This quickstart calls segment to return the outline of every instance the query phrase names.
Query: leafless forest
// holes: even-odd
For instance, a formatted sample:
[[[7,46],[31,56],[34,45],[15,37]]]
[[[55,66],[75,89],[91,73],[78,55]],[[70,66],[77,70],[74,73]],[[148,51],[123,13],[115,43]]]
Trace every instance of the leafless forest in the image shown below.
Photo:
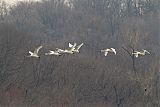
[[[62,0],[43,0],[40,2],[19,2],[15,5],[9,6],[1,0],[0,3],[0,107],[160,107],[160,25],[160,0],[72,0],[68,1]],[[74,55],[66,54],[59,56],[45,56],[44,53],[51,49],[58,47],[61,48],[65,48],[69,42],[73,43],[75,42],[84,44],[79,53],[73,54]],[[41,59],[27,57],[29,50],[34,50],[38,45],[44,45],[40,52]],[[111,54],[105,57],[100,51],[100,50],[108,47],[114,47],[117,51],[117,55]],[[135,58],[131,53],[135,50],[140,50],[143,49],[149,50],[151,54]]]

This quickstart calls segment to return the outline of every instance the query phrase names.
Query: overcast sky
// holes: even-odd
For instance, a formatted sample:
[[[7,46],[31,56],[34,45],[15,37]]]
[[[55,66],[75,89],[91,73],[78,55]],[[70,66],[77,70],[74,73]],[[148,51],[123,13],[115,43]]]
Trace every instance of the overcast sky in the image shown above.
[[[39,0],[3,0],[5,1],[9,4],[14,4],[18,1],[41,1]]]

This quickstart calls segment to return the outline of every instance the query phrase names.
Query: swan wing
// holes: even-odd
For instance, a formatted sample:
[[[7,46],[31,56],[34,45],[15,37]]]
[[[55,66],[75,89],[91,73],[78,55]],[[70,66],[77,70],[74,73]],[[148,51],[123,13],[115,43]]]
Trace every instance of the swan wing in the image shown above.
[[[84,43],[81,43],[81,44],[77,46],[76,50],[78,50],[82,47]]]
[[[116,50],[113,50],[113,51],[115,54],[116,56]]]
[[[73,46],[70,42],[69,45],[70,48]]]
[[[146,50],[144,51],[149,54],[150,54],[150,52]]]
[[[135,54],[135,57],[138,58],[138,54]]]
[[[108,55],[108,51],[107,50],[104,54],[106,57]]]
[[[76,49],[75,48],[77,44],[75,42],[74,44],[71,48],[70,50],[72,51]]]
[[[39,50],[43,47],[41,46],[39,46],[39,47],[35,49],[34,53],[38,54]]]
[[[116,50],[113,48],[110,49],[116,54]]]

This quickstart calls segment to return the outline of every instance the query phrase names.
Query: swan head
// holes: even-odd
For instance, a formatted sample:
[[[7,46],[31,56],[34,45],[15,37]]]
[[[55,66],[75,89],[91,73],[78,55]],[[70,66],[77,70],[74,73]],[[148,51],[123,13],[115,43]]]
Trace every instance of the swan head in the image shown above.
[[[102,52],[104,52],[104,50],[99,50]]]

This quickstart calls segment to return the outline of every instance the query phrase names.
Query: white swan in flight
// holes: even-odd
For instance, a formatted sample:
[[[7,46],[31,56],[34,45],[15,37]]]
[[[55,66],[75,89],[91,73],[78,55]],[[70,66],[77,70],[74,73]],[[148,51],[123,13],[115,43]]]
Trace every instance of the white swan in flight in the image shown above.
[[[74,51],[77,44],[75,42],[73,45],[69,43],[69,48],[64,50],[64,54],[65,53],[73,54],[74,52],[72,51]]]
[[[135,51],[132,53],[137,59],[139,55],[143,55],[142,56],[146,55],[146,53],[150,54],[150,52],[146,51],[148,50],[142,49],[142,51]]]
[[[116,50],[113,48],[108,48],[100,51],[105,53],[104,54],[106,57],[108,54],[108,52],[113,52],[116,56]]]
[[[50,50],[49,49],[49,53],[45,53],[45,55],[55,55],[60,56],[61,54],[59,53],[64,53],[64,50],[60,49],[61,48],[56,48],[54,51]]]
[[[27,57],[33,57],[40,58],[40,56],[38,54],[39,50],[43,47],[41,46],[37,47],[34,51],[34,52],[29,51],[30,55],[30,56]]]
[[[83,43],[79,44],[81,45],[76,46],[74,50],[72,51],[75,52],[79,53],[79,49],[85,44]],[[73,46],[70,42],[69,45],[69,47],[72,47]]]
[[[60,56],[61,54],[57,51],[53,51],[49,50],[49,53],[45,53],[45,55],[53,55]]]

